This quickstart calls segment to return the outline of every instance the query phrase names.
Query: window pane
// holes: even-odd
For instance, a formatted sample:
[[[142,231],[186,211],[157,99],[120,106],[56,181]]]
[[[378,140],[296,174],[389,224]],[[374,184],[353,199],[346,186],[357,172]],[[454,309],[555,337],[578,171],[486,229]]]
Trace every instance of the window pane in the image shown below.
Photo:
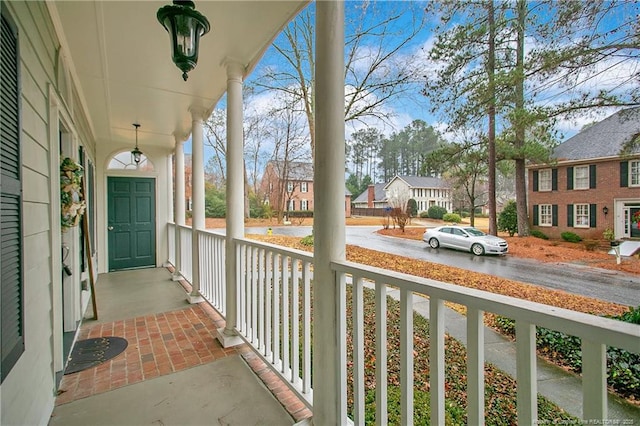
[[[546,169],[544,170],[540,170],[539,173],[538,177],[539,181],[539,191],[551,191],[552,189],[552,174],[550,169]]]
[[[629,161],[630,167],[629,173],[630,177],[630,185],[633,186],[640,186],[640,160],[636,160],[634,161]]]
[[[551,226],[552,224],[552,206],[550,205],[540,205],[539,210],[539,224],[542,226]]]
[[[589,167],[587,166],[574,167],[574,189],[589,189]]]
[[[588,227],[590,222],[589,219],[589,204],[575,204],[575,212],[574,227]]]

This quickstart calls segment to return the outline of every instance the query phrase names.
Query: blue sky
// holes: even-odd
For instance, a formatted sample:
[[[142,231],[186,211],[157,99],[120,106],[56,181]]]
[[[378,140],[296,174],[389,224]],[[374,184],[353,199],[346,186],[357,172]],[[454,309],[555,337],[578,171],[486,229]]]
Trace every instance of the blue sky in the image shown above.
[[[419,93],[423,85],[417,80],[414,86],[413,95],[397,99],[384,106],[392,116],[389,124],[373,120],[366,121],[355,125],[347,126],[347,132],[368,126],[377,127],[387,136],[394,131],[399,131],[415,119],[420,119],[442,132],[446,125],[440,122],[437,117],[430,114],[426,98]],[[346,6],[346,34],[353,34],[352,26],[356,24],[355,17],[359,16],[364,4],[369,6],[370,17],[377,13],[377,18],[370,19],[382,19],[395,13],[397,8],[409,5],[420,11],[424,6],[425,2],[375,2],[375,8],[367,2],[355,1],[347,1]],[[427,62],[425,51],[429,49],[433,43],[432,32],[432,23],[427,22],[424,28],[417,37],[405,46],[398,53],[402,60],[410,61],[423,72],[427,72],[434,65]],[[574,134],[585,125],[601,119],[613,113],[617,109],[611,109],[592,116],[561,122],[558,129],[566,139]],[[263,73],[266,67],[278,68],[283,66],[283,62],[273,47],[270,47],[252,74],[248,78],[246,83],[250,84]],[[403,26],[410,27],[409,15],[407,13],[391,30],[402,37]],[[633,69],[613,69],[608,73],[603,75],[597,80],[600,84],[613,74],[618,73],[633,72]],[[256,99],[257,109],[262,105],[268,105],[272,103],[268,94],[263,94],[260,99]],[[190,139],[184,148],[187,152],[191,151]],[[276,43],[282,44],[282,35],[276,39]],[[224,100],[219,103],[218,108],[224,108]],[[211,151],[206,148],[205,155],[211,155]],[[393,42],[394,37],[390,37],[388,42]],[[364,44],[361,48],[366,49],[368,45]]]

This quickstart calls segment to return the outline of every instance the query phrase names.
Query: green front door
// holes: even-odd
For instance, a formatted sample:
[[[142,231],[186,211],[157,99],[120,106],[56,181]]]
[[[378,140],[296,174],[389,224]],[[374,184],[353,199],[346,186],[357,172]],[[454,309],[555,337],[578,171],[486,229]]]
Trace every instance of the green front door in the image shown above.
[[[108,233],[109,271],[147,267],[154,267],[156,262],[155,247],[156,243],[155,228],[155,179],[149,178],[108,177]]]

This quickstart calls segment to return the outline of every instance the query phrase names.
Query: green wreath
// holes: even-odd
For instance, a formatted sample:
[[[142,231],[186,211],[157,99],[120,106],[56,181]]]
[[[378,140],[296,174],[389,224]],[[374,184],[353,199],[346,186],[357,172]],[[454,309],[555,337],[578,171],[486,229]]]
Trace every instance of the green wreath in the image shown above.
[[[84,173],[83,167],[70,158],[62,159],[60,167],[60,181],[61,193],[60,197],[61,203],[61,226],[63,231],[78,225],[86,209],[86,205],[81,189],[83,173]]]

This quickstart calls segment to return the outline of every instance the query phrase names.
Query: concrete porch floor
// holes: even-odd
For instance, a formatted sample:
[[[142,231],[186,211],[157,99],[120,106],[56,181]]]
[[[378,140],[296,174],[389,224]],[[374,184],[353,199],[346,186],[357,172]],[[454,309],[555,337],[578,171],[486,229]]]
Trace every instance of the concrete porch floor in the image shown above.
[[[201,425],[210,424],[233,425],[291,425],[312,415],[308,409],[247,345],[224,349],[215,338],[216,329],[224,325],[222,317],[205,302],[193,305],[187,303],[185,290],[180,283],[172,281],[170,272],[163,267],[101,274],[96,283],[98,320],[94,320],[91,305],[79,329],[78,340],[104,336],[124,337],[128,342],[128,348],[116,357],[96,367],[63,377],[49,425]]]

